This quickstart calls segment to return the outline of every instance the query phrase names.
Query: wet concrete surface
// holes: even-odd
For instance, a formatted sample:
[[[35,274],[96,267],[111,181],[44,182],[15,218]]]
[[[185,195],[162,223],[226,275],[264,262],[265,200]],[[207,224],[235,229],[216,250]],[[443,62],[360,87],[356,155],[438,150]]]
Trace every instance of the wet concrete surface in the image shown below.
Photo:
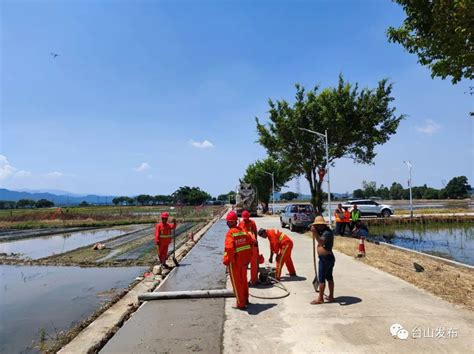
[[[197,351],[208,353],[220,353],[224,319],[224,299],[184,299],[182,300],[162,300],[145,302],[140,308],[102,349],[100,353],[115,353],[119,352],[136,353],[179,353]],[[219,220],[209,230],[198,243],[182,261],[179,267],[175,268],[160,287],[158,291],[169,291],[215,289],[224,289],[226,280],[225,268],[222,264],[222,255],[225,235],[227,228],[225,221]]]

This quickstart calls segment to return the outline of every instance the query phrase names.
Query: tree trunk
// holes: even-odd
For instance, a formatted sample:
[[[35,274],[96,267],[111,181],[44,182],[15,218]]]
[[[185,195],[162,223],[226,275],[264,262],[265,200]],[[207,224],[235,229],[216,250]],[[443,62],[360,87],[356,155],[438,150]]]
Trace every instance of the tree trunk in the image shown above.
[[[305,177],[308,181],[310,185],[311,197],[311,203],[315,211],[315,215],[322,215],[323,209],[323,205],[321,185],[322,183],[317,180],[318,176],[316,172],[316,168],[309,170],[305,173]]]

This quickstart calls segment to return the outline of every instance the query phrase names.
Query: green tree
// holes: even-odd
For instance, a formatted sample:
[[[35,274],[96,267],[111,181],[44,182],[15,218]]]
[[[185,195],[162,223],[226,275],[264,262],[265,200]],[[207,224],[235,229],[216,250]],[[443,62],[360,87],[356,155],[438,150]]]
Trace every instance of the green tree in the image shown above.
[[[6,201],[0,200],[0,209],[14,209],[16,204],[14,201]]]
[[[353,191],[353,198],[356,199],[364,199],[365,197],[364,191],[361,189],[357,189]]]
[[[298,198],[299,194],[291,191],[287,191],[289,192],[283,193],[280,195],[280,199],[282,200],[289,201],[295,200],[294,199]]]
[[[458,176],[460,177],[455,177],[451,179],[448,183],[445,188],[446,190],[447,197],[451,199],[465,198],[469,196],[469,193],[471,189],[471,187],[468,183],[468,181],[467,177],[463,176]]]
[[[193,187],[185,186],[180,188],[172,194],[172,196],[176,202],[188,205],[199,205],[212,198],[211,195],[204,191],[203,191],[198,187]]]
[[[320,93],[317,86],[308,92],[300,85],[296,85],[296,101],[291,105],[285,100],[275,101],[269,100],[269,122],[266,126],[256,119],[260,143],[267,151],[269,155],[292,170],[295,175],[303,175],[308,181],[312,197],[311,202],[318,214],[322,213],[322,180],[317,172],[328,166],[333,166],[336,159],[344,157],[352,158],[356,163],[372,163],[376,155],[375,147],[388,141],[395,132],[403,116],[394,116],[395,108],[390,107],[392,100],[392,85],[382,79],[374,90],[366,88],[359,90],[358,84],[346,83],[341,75],[337,87],[324,89]],[[329,162],[325,158],[325,147],[323,139],[298,128],[305,128],[322,133],[327,129],[329,144]]]
[[[16,206],[18,208],[31,208],[35,207],[36,202],[34,200],[26,199],[21,199],[17,201]]]
[[[363,181],[362,184],[363,190],[366,197],[366,198],[370,198],[376,196],[377,196],[377,189],[376,182],[374,181]]]
[[[169,195],[157,195],[153,197],[153,200],[154,204],[161,205],[165,205],[174,203],[173,202],[173,197]]]
[[[36,200],[35,207],[38,208],[49,208],[54,206],[54,202],[50,201],[46,199],[41,199],[37,201]]]
[[[424,193],[422,198],[425,199],[439,199],[439,190],[429,187],[425,189]]]
[[[432,77],[440,77],[444,79],[449,76],[453,77],[451,82],[456,83],[463,78],[474,79],[474,0],[394,0],[403,7],[407,17],[399,28],[389,27],[387,31],[389,41],[401,44],[407,51],[418,56],[419,63],[430,68],[432,73]]]
[[[153,203],[153,197],[149,195],[141,194],[142,195],[138,195],[136,198],[137,203],[141,205],[149,205],[152,201]]]
[[[287,164],[278,162],[278,161],[272,158],[267,158],[263,160],[258,160],[247,167],[243,180],[251,184],[257,189],[257,199],[267,207],[271,197],[272,187],[272,180],[271,176],[264,172],[274,173],[274,191],[277,192],[290,180],[292,173]]]
[[[377,196],[378,196],[384,200],[390,199],[390,190],[382,184],[378,189],[377,192]]]
[[[79,206],[84,207],[86,207],[90,205],[87,201],[81,201],[81,204],[80,202]]]
[[[390,195],[391,199],[395,200],[399,200],[403,198],[403,194],[404,190],[402,185],[399,183],[394,182],[392,185],[390,189]]]

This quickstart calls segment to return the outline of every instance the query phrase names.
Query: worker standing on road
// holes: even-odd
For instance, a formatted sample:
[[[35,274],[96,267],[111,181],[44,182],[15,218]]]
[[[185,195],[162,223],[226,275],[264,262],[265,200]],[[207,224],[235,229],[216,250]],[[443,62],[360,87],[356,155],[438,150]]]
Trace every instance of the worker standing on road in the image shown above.
[[[250,262],[252,255],[252,248],[253,242],[251,236],[237,225],[238,219],[237,215],[234,211],[230,211],[226,217],[227,224],[229,229],[225,237],[225,247],[223,259],[223,263],[228,267],[228,272],[230,276],[237,303],[236,304],[236,308],[241,309],[245,309],[248,303],[249,293],[247,277],[247,267]]]
[[[258,231],[258,235],[263,238],[268,238],[270,245],[270,255],[269,262],[272,263],[273,261],[273,254],[276,254],[276,262],[275,279],[280,280],[283,265],[286,265],[290,276],[296,276],[296,273],[291,256],[293,246],[293,242],[290,237],[282,233],[281,231],[272,229],[266,230],[262,228]]]
[[[350,230],[350,220],[351,214],[348,210],[348,207],[343,207],[344,212],[343,213],[343,217],[341,225],[341,235],[344,236],[347,228],[348,229]]]
[[[336,223],[335,234],[337,235],[341,235],[341,230],[342,224],[344,217],[344,211],[342,207],[342,204],[339,203],[337,208],[334,213]]]
[[[251,281],[252,285],[256,285],[258,282],[259,255],[259,253],[257,238],[257,227],[255,222],[250,219],[250,213],[246,210],[242,210],[242,218],[243,220],[239,223],[238,227],[247,232],[251,235],[253,243],[252,250],[252,256],[250,264],[251,276]]]
[[[361,213],[357,206],[357,204],[354,204],[352,209],[350,218],[351,220],[350,227],[350,229],[351,235],[354,229],[354,228],[361,217]]]
[[[333,233],[322,216],[317,216],[311,227],[311,229],[313,236],[317,242],[317,251],[319,259],[318,279],[319,283],[319,297],[311,302],[311,304],[322,304],[324,300],[325,281],[328,281],[329,295],[326,301],[330,302],[334,301],[334,289],[333,270],[335,263],[335,258],[332,251],[334,239]]]
[[[163,268],[168,268],[166,261],[168,257],[168,247],[171,242],[173,237],[172,230],[175,230],[177,225],[175,218],[172,224],[168,223],[169,214],[166,212],[161,213],[161,222],[156,224],[155,229],[154,241],[155,241],[158,257]]]

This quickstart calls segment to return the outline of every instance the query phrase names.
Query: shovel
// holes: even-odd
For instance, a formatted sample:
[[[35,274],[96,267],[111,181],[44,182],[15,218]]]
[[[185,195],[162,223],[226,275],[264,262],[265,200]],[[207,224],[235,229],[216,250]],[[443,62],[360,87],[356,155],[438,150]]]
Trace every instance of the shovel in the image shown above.
[[[315,276],[312,282],[315,292],[319,293],[319,288],[318,273],[316,259],[316,247],[314,233],[313,235],[313,262],[314,266]]]

